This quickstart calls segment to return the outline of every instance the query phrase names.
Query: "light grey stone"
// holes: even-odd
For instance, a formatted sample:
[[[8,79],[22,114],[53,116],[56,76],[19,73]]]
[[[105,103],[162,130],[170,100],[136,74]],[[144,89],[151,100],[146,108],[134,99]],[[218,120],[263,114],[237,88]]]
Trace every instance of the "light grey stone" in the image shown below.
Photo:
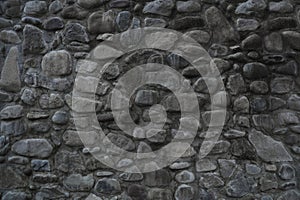
[[[196,162],[196,171],[199,172],[208,172],[213,171],[217,169],[217,166],[212,160],[208,159],[202,159]]]
[[[175,199],[176,200],[188,200],[193,199],[195,193],[194,189],[190,186],[185,184],[183,184],[179,186],[176,190],[174,195]],[[163,200],[162,198],[158,200]]]
[[[260,25],[258,21],[254,19],[250,19],[241,18],[237,19],[237,24],[236,22],[237,30],[240,31],[253,31],[257,29]]]
[[[82,176],[81,174],[72,174],[66,178],[65,179],[63,182],[64,186],[68,189],[67,190],[76,192],[89,191],[91,190],[94,185],[94,181],[92,173],[86,176]]]
[[[15,31],[9,30],[4,30],[0,32],[0,40],[5,43],[13,44],[17,44],[21,43],[21,41],[19,37]]]
[[[284,94],[290,92],[294,87],[294,82],[291,78],[285,77],[280,77],[278,78],[272,79],[270,87],[271,88],[271,92],[275,94]]]
[[[180,183],[191,183],[195,181],[195,175],[193,173],[186,170],[183,171],[175,175],[175,180]]]
[[[267,5],[265,1],[266,0],[249,0],[247,1],[242,3],[236,8],[235,13],[238,14],[246,14],[248,15],[253,13],[254,12],[260,12],[266,9]]]
[[[193,12],[197,12],[201,11],[201,6],[198,2],[190,0],[188,1],[177,1],[176,4],[177,11],[183,13],[187,12],[189,13]]]
[[[175,4],[173,0],[166,0],[164,1],[157,0],[147,3],[143,9],[143,13],[148,14],[155,14],[165,16],[170,16],[172,12],[173,7],[174,9]]]
[[[214,173],[207,173],[202,175],[201,175],[199,180],[199,184],[201,187],[208,188],[208,189],[211,188],[217,188],[223,186],[224,186],[224,181],[219,177],[220,176]]]
[[[23,106],[19,105],[13,105],[11,106],[7,106],[3,108],[0,112],[0,119],[3,120],[13,119],[22,118],[20,117],[24,116],[23,110]]]
[[[64,50],[61,50],[57,51],[52,51],[48,53],[43,57],[42,64],[42,69],[44,74],[48,76],[56,76],[67,75],[71,73],[71,69],[72,61],[71,55],[66,51]]]
[[[18,141],[12,145],[12,151],[20,155],[31,157],[45,158],[49,157],[53,150],[53,148],[51,144],[45,139],[26,139]]]
[[[25,4],[24,13],[28,15],[39,16],[45,14],[47,11],[47,5],[46,1],[29,1]]]
[[[271,12],[288,13],[293,12],[293,6],[289,1],[285,0],[277,2],[269,2],[269,9]]]

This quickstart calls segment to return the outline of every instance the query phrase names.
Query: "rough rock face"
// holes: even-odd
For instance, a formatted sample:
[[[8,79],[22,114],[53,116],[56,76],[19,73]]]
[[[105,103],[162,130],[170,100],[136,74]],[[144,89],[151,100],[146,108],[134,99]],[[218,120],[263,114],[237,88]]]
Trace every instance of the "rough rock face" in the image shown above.
[[[300,0],[76,0],[0,0],[0,200],[42,200],[55,199],[70,200],[219,200],[232,199],[253,200],[300,200],[299,182],[300,130],[300,53]],[[158,165],[159,158],[152,153],[150,161],[143,168],[157,167],[157,171],[146,173],[129,173],[133,169],[137,169],[134,162],[146,160],[144,153],[161,149],[173,140],[184,141],[195,137],[191,147],[177,160],[162,169]],[[212,139],[216,133],[207,129],[210,124],[213,129],[221,125],[219,121],[209,124],[212,114],[219,118],[223,108],[227,108],[226,121],[219,138],[209,154],[203,159],[199,150],[211,144],[209,140],[203,145],[204,138]],[[136,88],[133,84],[122,83],[124,75],[132,69],[137,69],[137,73],[129,80],[138,84],[148,75],[168,87],[157,84],[147,84]],[[96,145],[99,140],[111,142],[123,150],[139,153],[134,157],[123,157],[119,160],[112,160],[112,155],[124,155],[108,149],[109,145]],[[182,37],[172,33],[152,32],[143,40],[143,27],[171,29],[182,33]],[[189,114],[198,107],[191,104],[188,86],[194,90],[200,109],[199,121]],[[92,113],[107,137],[101,138],[98,130],[87,116]],[[118,111],[129,108],[129,114],[121,111],[117,116],[112,110],[112,103],[128,99],[128,104],[117,103]],[[125,47],[135,47],[140,41],[150,48],[123,53]],[[224,86],[216,82],[215,71],[201,67],[213,65],[219,70]],[[112,169],[97,160],[92,154],[97,154],[116,166],[118,170]],[[123,48],[117,48],[110,42],[116,33],[120,33],[119,43]],[[177,72],[176,78],[162,68],[159,64],[167,65]],[[182,52],[196,56],[196,60],[190,62],[182,56]],[[185,45],[192,39],[203,46],[203,51],[191,44]],[[182,106],[171,89],[175,90],[183,100]],[[112,95],[113,88],[121,91],[116,99]],[[136,124],[127,132],[123,131],[132,121]],[[122,93],[133,88],[133,92],[128,98]],[[216,110],[211,110],[211,100],[216,102]],[[105,63],[114,56],[120,57],[111,63]],[[156,126],[149,129],[141,128],[152,123]],[[99,66],[103,66],[102,77],[98,72]],[[195,64],[200,65],[202,74],[195,68]],[[169,51],[162,51],[150,47],[160,47]],[[178,132],[180,124],[187,130]],[[72,91],[75,85],[81,94]],[[203,54],[209,55],[212,59],[204,59]],[[172,155],[166,154],[162,159],[168,159]],[[127,30],[135,30],[135,34],[129,34]],[[123,123],[124,127],[116,123],[117,119]],[[196,134],[190,130],[198,126]],[[77,108],[72,107],[73,103],[80,104]],[[104,46],[99,46],[104,41],[108,43]],[[137,67],[149,63],[145,68]],[[81,83],[75,83],[76,76]],[[213,94],[209,94],[208,85]],[[179,148],[173,148],[174,154]],[[181,82],[177,77],[184,78]],[[80,139],[87,137],[85,142]],[[122,89],[116,83],[121,83]],[[91,96],[96,98],[87,100]]]

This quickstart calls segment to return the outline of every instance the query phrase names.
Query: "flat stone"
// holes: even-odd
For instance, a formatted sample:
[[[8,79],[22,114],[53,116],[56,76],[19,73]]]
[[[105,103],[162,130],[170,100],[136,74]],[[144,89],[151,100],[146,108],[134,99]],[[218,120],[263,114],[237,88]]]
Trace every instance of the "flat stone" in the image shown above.
[[[71,69],[72,61],[70,54],[66,51],[64,50],[61,50],[57,51],[52,51],[48,53],[43,57],[42,64],[42,69],[44,74],[48,76],[58,76],[67,75],[71,73]]]
[[[12,156],[10,157],[6,160],[10,163],[16,164],[25,165],[29,163],[29,159],[27,157],[19,156]]]
[[[291,78],[285,77],[280,77],[272,80],[270,85],[271,91],[272,93],[277,94],[284,94],[290,92],[294,87],[294,82]]]
[[[26,139],[18,141],[12,145],[12,151],[20,155],[31,157],[45,158],[49,156],[52,152],[53,148],[51,144],[45,139]]]
[[[189,13],[193,12],[197,12],[201,11],[201,5],[197,2],[190,0],[188,1],[177,1],[176,3],[176,7],[178,12],[183,13],[187,12]]]
[[[211,37],[208,32],[200,30],[194,30],[186,32],[183,36],[184,39],[185,37],[194,39],[196,41],[201,44],[205,44],[209,42]]]
[[[230,130],[225,133],[224,132],[224,137],[229,139],[233,139],[243,137],[247,134],[245,133],[247,132],[238,130],[232,129],[230,129]]]
[[[4,30],[0,32],[0,40],[5,43],[14,44],[19,44],[21,41],[19,37],[15,31],[9,30]]]
[[[4,89],[5,91],[12,92],[19,92],[21,89],[21,84],[19,68],[18,64],[19,54],[17,47],[12,47],[9,51],[9,52],[5,60],[4,66],[3,66],[1,75],[0,84],[0,88]]]
[[[286,101],[283,100],[283,99],[272,96],[270,96],[268,100],[269,105],[269,109],[273,111],[273,110],[277,110],[277,109],[281,108],[286,105]]]
[[[113,194],[117,194],[121,193],[121,187],[119,181],[115,180],[117,179],[103,178],[98,181],[95,186],[95,191],[100,194],[109,194],[109,195]]]
[[[25,134],[27,130],[27,126],[23,119],[17,119],[19,120],[9,121],[3,121],[1,122],[0,131],[5,135],[19,136]]]
[[[265,10],[267,6],[266,2],[263,0],[249,0],[247,1],[242,3],[236,8],[235,13],[238,14],[244,14],[248,15],[253,13],[254,12],[260,12]]]
[[[291,61],[283,65],[279,66],[275,69],[276,71],[277,72],[281,74],[296,76],[298,75],[298,66],[297,62],[293,61]]]
[[[284,31],[283,30],[282,35],[285,41],[289,44],[291,48],[298,50],[300,50],[300,33],[295,31]]]
[[[264,135],[262,132],[253,130],[249,134],[248,138],[255,148],[258,155],[260,157],[265,161],[268,162],[277,162],[292,161],[293,159],[289,154],[282,143],[273,139],[269,136]]]
[[[250,91],[256,94],[265,94],[269,91],[269,87],[267,83],[264,81],[253,81],[250,85]]]
[[[96,8],[102,5],[104,5],[102,4],[106,1],[104,0],[78,0],[77,2],[80,7],[87,9],[91,9]]]
[[[237,158],[244,159],[255,160],[257,156],[254,148],[247,139],[243,138],[239,138],[232,140],[231,151],[232,155],[236,156]]]
[[[47,11],[47,5],[46,1],[30,1],[26,3],[24,9],[24,13],[28,15],[39,16],[40,16],[46,13]]]
[[[213,171],[217,169],[217,165],[212,161],[209,159],[202,159],[196,162],[196,171],[199,172],[208,172]]]
[[[288,13],[293,12],[293,5],[289,2],[285,0],[277,2],[269,2],[269,10],[272,12],[284,13]]]
[[[254,164],[246,164],[245,169],[246,167],[246,172],[250,175],[256,175],[260,174],[262,170],[261,169],[260,167]]]
[[[274,189],[277,189],[278,188],[278,184],[277,180],[276,175],[271,173],[268,173],[266,174],[260,178],[259,182],[260,184],[260,190],[262,191],[266,191]]]
[[[180,17],[176,18],[173,20],[169,22],[169,24],[168,28],[176,30],[185,30],[191,28],[199,27],[203,27],[205,25],[204,21],[201,17],[195,16],[187,16],[183,17]]]
[[[0,112],[0,119],[3,120],[13,119],[22,118],[20,117],[24,116],[23,110],[23,106],[19,105],[14,105],[12,106],[7,106],[3,108]]]
[[[170,169],[175,170],[185,169],[190,167],[192,165],[188,162],[176,162],[172,164],[169,166]]]
[[[201,174],[199,181],[199,183],[200,187],[209,189],[210,188],[217,188],[223,186],[224,186],[224,181],[219,177],[220,176],[214,173],[207,173],[202,175]]]
[[[237,73],[239,74],[231,75],[229,76],[227,84],[227,87],[231,93],[235,95],[239,93],[245,92],[246,90],[246,86],[243,78],[241,74]]]
[[[167,22],[163,19],[157,18],[152,18],[146,17],[144,21],[145,26],[148,27],[159,27],[163,28],[167,26]]]
[[[176,173],[175,179],[177,182],[182,183],[191,183],[195,181],[195,175],[193,173],[186,170],[185,170],[181,172],[177,174]]]
[[[55,154],[55,169],[58,169],[59,171],[66,172],[81,172],[86,169],[82,159],[79,153],[75,151],[73,152],[62,150]],[[94,165],[94,163],[87,160],[86,163],[87,168],[91,168],[91,170],[95,170],[100,166],[93,167],[88,166],[90,165]]]
[[[175,199],[176,200],[186,200],[193,199],[194,195],[195,195],[195,191],[194,190],[191,186],[184,184],[180,185],[176,190],[174,195]],[[160,200],[164,199],[162,198],[160,199],[158,200]]]
[[[43,32],[38,28],[34,26],[30,25],[25,25],[25,27],[23,30],[23,34],[24,38],[23,43],[23,53],[26,54],[44,54],[47,49],[47,45],[45,41],[43,36]]]
[[[253,31],[257,29],[260,25],[258,21],[254,19],[248,19],[242,18],[238,18],[236,24],[238,32],[239,31]]]
[[[234,29],[228,21],[223,14],[218,8],[214,7],[210,7],[210,8],[206,10],[205,15],[206,20],[209,27],[212,31],[213,33],[212,40],[217,43],[220,42],[220,43],[230,41],[235,41],[239,39],[239,36],[235,33]]]
[[[81,174],[71,174],[71,175],[65,178],[63,182],[64,185],[66,189],[70,191],[77,192],[90,191],[94,185],[94,181],[92,173],[86,176],[82,176]]]
[[[273,18],[269,20],[267,24],[269,29],[269,30],[273,31],[276,30],[285,29],[290,28],[288,29],[296,28],[297,26],[297,22],[294,18],[290,17],[276,17],[278,18]]]
[[[10,20],[4,18],[0,18],[0,26],[1,30],[3,28],[11,27],[13,24],[14,23]]]
[[[114,133],[109,133],[107,136],[110,141],[119,147],[125,150],[129,151],[135,149],[135,145],[133,141],[129,138],[123,135]]]
[[[31,167],[34,171],[41,172],[50,172],[51,168],[50,170],[50,164],[48,160],[40,160],[34,159],[32,160],[31,161]]]
[[[170,16],[175,5],[173,0],[166,0],[164,1],[157,0],[147,3],[143,9],[143,13],[146,14],[155,14],[165,16]]]
[[[113,0],[109,2],[109,6],[112,8],[121,8],[128,7],[130,5],[130,1],[128,0]]]
[[[64,24],[63,20],[59,17],[51,17],[53,18],[48,18],[43,24],[44,29],[47,30],[53,31],[57,30],[62,29],[64,28]]]
[[[251,79],[258,79],[263,78],[268,76],[269,72],[267,66],[261,63],[255,62],[253,63],[248,63],[244,65],[243,70],[243,74],[246,78]]]
[[[88,19],[88,31],[93,34],[107,33],[111,33],[114,32],[115,28],[114,21],[114,14],[112,10],[110,10],[105,12],[101,11],[98,11],[91,14]]]

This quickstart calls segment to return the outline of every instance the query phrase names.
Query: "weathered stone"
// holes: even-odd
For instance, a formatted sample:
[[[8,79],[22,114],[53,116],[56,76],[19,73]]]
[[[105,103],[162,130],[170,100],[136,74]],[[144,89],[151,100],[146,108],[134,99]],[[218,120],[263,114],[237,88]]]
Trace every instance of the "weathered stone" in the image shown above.
[[[157,0],[147,3],[143,9],[143,13],[148,14],[155,14],[165,16],[170,16],[175,5],[173,0],[166,0],[164,1]]]
[[[300,112],[300,96],[295,94],[293,95],[291,95],[287,102],[289,108],[293,110],[299,110]]]
[[[117,25],[119,30],[122,32],[126,30],[130,27],[132,15],[131,14],[129,11],[123,11],[121,12],[117,15],[116,22]]]
[[[10,191],[9,191],[3,195],[2,200],[24,200],[28,199],[29,195],[24,192]]]
[[[216,164],[212,161],[208,159],[202,159],[196,162],[196,171],[199,172],[207,172],[216,170],[217,168]]]
[[[21,13],[20,10],[21,12],[21,2],[18,0],[9,0],[5,2],[3,2],[4,4],[5,5],[1,6],[4,11],[5,15],[9,17],[15,18],[20,17]]]
[[[121,188],[120,184],[116,179],[104,178],[98,181],[95,186],[95,190],[96,192],[102,194],[100,193],[107,194],[117,194],[121,193]]]
[[[48,160],[37,160],[35,159],[31,161],[31,167],[34,171],[43,172],[50,172],[51,168],[50,170],[50,164]]]
[[[243,69],[243,73],[246,78],[251,79],[258,79],[266,77],[269,74],[268,69],[264,64],[256,62],[252,63],[248,63],[244,65]]]
[[[11,27],[13,24],[14,23],[10,20],[4,18],[0,18],[0,26],[1,30],[3,28]]]
[[[246,164],[245,169],[246,167],[246,172],[250,175],[255,175],[260,174],[262,170],[261,169],[260,167],[254,164]]]
[[[206,20],[210,29],[212,29],[213,34],[212,39],[215,42],[220,42],[235,41],[239,39],[239,37],[235,32],[233,28],[225,17],[220,10],[219,10],[215,7],[210,7],[212,8],[207,9],[205,13]]]
[[[135,149],[135,145],[133,141],[129,138],[125,136],[120,134],[111,133],[110,132],[107,136],[109,140],[119,147],[125,150],[129,151]]]
[[[255,81],[250,84],[250,88],[251,92],[255,93],[256,94],[265,94],[269,91],[268,84],[266,82],[262,81]]]
[[[47,19],[43,24],[44,29],[47,30],[53,31],[57,30],[62,29],[64,28],[64,24],[63,20],[59,17],[54,17]]]
[[[277,110],[277,109],[281,108],[286,105],[286,101],[283,100],[283,99],[272,96],[270,96],[268,100],[269,105],[269,109],[273,111],[273,110]]]
[[[176,4],[177,11],[182,13],[189,12],[187,13],[195,12],[199,12],[201,9],[201,5],[197,2],[190,0],[188,1],[177,1]]]
[[[194,30],[186,32],[183,36],[184,39],[185,37],[189,39],[190,38],[194,39],[196,41],[201,44],[205,44],[209,42],[211,37],[208,32],[200,30]]]
[[[254,19],[248,19],[242,18],[238,18],[237,20],[236,27],[237,25],[237,30],[240,31],[253,31],[257,29],[260,25],[258,21]]]
[[[266,99],[265,99],[261,97],[257,97],[253,99],[252,99],[250,104],[251,106],[251,110],[254,112],[262,112],[266,110],[267,108],[267,103]]]
[[[269,10],[272,12],[285,13],[289,13],[293,11],[293,5],[289,2],[285,0],[277,2],[269,2]]]
[[[186,17],[182,17],[176,18],[173,20],[169,22],[169,24],[168,28],[176,30],[183,30],[195,27],[203,27],[205,24],[202,18],[197,16],[184,16]]]
[[[110,10],[106,12],[100,11],[95,12],[90,15],[88,19],[88,31],[91,33],[96,34],[105,33],[109,33],[114,32],[115,28],[114,17],[114,12],[111,10]]]
[[[145,26],[148,27],[159,27],[163,28],[167,26],[167,22],[163,19],[157,18],[152,18],[146,17],[144,21]]]
[[[19,44],[21,41],[19,37],[15,31],[9,30],[4,30],[0,32],[0,40],[5,43],[14,44]]]
[[[43,32],[38,28],[34,26],[30,25],[26,25],[23,31],[24,40],[23,41],[23,53],[26,54],[41,54],[45,53],[46,49],[47,49],[47,45],[43,37]]]
[[[76,19],[81,20],[87,17],[87,16],[89,12],[86,10],[80,7],[79,5],[73,4],[74,5],[65,6],[62,11],[61,14],[61,16],[65,19]]]
[[[29,159],[27,157],[19,156],[12,156],[8,158],[8,162],[11,163],[16,164],[25,165],[29,163]]]
[[[262,191],[267,191],[272,189],[276,189],[278,188],[278,184],[277,179],[275,175],[270,173],[266,173],[268,174],[265,174],[265,176],[261,177],[259,181],[260,185],[261,192]]]
[[[170,169],[177,170],[189,168],[191,165],[189,162],[176,162],[172,164],[169,166]]]
[[[26,3],[24,9],[24,13],[28,15],[39,16],[40,16],[46,13],[47,11],[47,5],[46,1],[30,1]]]
[[[49,157],[52,152],[53,148],[51,144],[45,139],[26,139],[18,141],[12,145],[12,151],[20,155],[31,157],[33,157],[44,158]]]
[[[300,193],[296,190],[290,190],[285,192],[284,193],[284,194],[280,195],[282,196],[279,196],[277,200],[296,200],[300,198]]]
[[[277,162],[290,161],[294,160],[292,158],[286,150],[282,143],[273,139],[269,136],[264,135],[262,132],[253,130],[249,133],[249,137],[248,137],[250,141],[254,146],[257,152],[258,156],[262,158],[264,161],[269,162]]]
[[[172,200],[172,192],[168,189],[155,188],[151,188],[148,193],[148,197],[149,199],[162,200]],[[178,197],[181,199],[183,198]]]
[[[279,33],[275,32],[274,32],[269,35],[265,37],[264,41],[266,49],[271,52],[281,52],[283,49],[283,44],[282,37]]]
[[[19,169],[16,169],[9,166],[4,165],[0,165],[0,175],[1,179],[0,184],[0,188],[4,189],[23,188],[27,186],[27,177],[25,177]]]
[[[194,83],[194,87],[193,85],[195,91],[201,93],[206,93],[210,92],[211,93],[215,93],[219,88],[219,84],[216,78],[212,77],[201,77]]]
[[[260,12],[265,10],[267,6],[266,2],[263,0],[249,0],[245,2],[240,4],[236,9],[235,12],[237,14],[246,14],[248,15],[253,13],[254,12]]]
[[[232,129],[230,129],[230,130],[225,133],[224,132],[224,137],[229,139],[233,139],[243,137],[247,134],[245,133],[247,132],[238,130]]]
[[[297,23],[295,19],[291,17],[277,17],[279,18],[270,19],[268,22],[268,26],[269,30],[274,31],[272,30],[277,30],[289,28],[293,28],[297,27]]]
[[[89,37],[86,31],[86,28],[80,24],[78,23],[68,23],[65,28],[63,32],[63,41],[65,44],[69,44],[76,41],[76,42],[85,43],[89,42]]]
[[[168,50],[169,49],[173,47],[178,38],[177,34],[170,32],[169,33],[165,32],[154,32],[152,33],[147,35],[145,39],[145,44],[146,42],[147,47],[151,48],[164,49]]]
[[[237,168],[236,161],[234,160],[219,159],[218,162],[220,169],[220,173],[223,178],[230,178],[232,176],[236,169]]]
[[[240,198],[246,195],[251,192],[251,186],[249,182],[250,182],[247,177],[243,174],[238,174],[237,177],[229,182],[226,186],[226,191],[227,195],[231,197]]]
[[[237,158],[244,159],[255,160],[256,158],[256,153],[254,147],[250,144],[248,140],[244,138],[239,138],[232,140],[231,151],[232,155],[236,156]]]
[[[52,2],[49,7],[49,12],[55,14],[59,12],[63,9],[63,4],[58,0],[56,0]]]
[[[185,170],[181,172],[177,174],[176,173],[175,179],[177,182],[182,183],[191,183],[195,181],[195,175],[193,173],[186,170]]]
[[[57,113],[56,111],[52,117],[52,122],[59,125],[64,125],[68,123],[69,121],[69,114],[65,111],[57,111]]]
[[[35,103],[37,95],[35,91],[35,90],[27,88],[23,90],[21,98],[22,102],[29,105],[33,106]]]
[[[199,184],[201,187],[209,189],[210,188],[215,188],[223,186],[224,184],[223,180],[216,174],[214,173],[208,173],[201,175],[201,176],[199,180]]]
[[[46,94],[41,95],[39,102],[39,103],[41,107],[41,108],[46,109],[60,108],[60,107],[64,106],[64,102],[62,98],[59,94],[54,93],[50,93],[50,95]]]
[[[91,9],[96,8],[102,5],[104,5],[102,4],[106,1],[104,0],[78,0],[77,2],[79,6],[83,7],[81,8]]]
[[[242,41],[241,46],[243,49],[250,50],[258,50],[256,49],[261,48],[262,44],[262,40],[260,36],[256,34],[253,34],[249,36]]]
[[[17,47],[12,47],[9,51],[9,52],[5,60],[4,66],[3,66],[1,74],[0,84],[0,88],[1,88],[9,92],[19,92],[21,89],[21,84],[19,68],[18,64],[19,54]]]
[[[82,176],[81,174],[73,174],[69,176],[63,181],[64,186],[68,189],[67,190],[76,192],[89,191],[91,190],[94,185],[94,181],[92,173],[86,176]]]
[[[234,101],[233,105],[234,105],[233,109],[235,112],[248,113],[249,113],[249,109],[250,105],[248,98],[246,96],[242,96],[238,98]]]
[[[237,74],[229,76],[228,80],[227,87],[230,91],[232,94],[236,95],[238,94],[246,91],[246,86],[243,78],[241,74]]]
[[[72,152],[63,150],[55,154],[55,168],[63,172],[80,172],[84,170],[85,170],[85,165],[84,167],[83,161],[81,157],[78,153],[79,152]],[[89,163],[90,162],[86,161],[86,165],[88,168]],[[95,170],[94,168],[93,170]]]
[[[148,186],[153,187],[155,186],[160,187],[167,186],[169,185],[171,181],[171,177],[168,171],[163,169],[158,171],[150,172],[145,174],[145,184]]]
[[[27,127],[24,121],[25,120],[19,119],[18,120],[10,121],[2,121],[1,123],[0,130],[4,135],[8,135],[19,136],[25,134],[27,130]]]
[[[71,73],[71,69],[72,61],[70,54],[66,51],[64,50],[61,50],[57,51],[52,51],[48,53],[43,57],[42,64],[42,69],[44,74],[48,76],[56,76],[67,75]]]
[[[291,78],[285,77],[279,77],[272,80],[270,85],[271,91],[272,93],[277,94],[284,94],[290,92],[294,87],[294,82]]]
[[[284,65],[282,65],[275,69],[276,71],[276,72],[287,75],[297,76],[298,74],[298,66],[297,62],[293,61],[291,61],[289,62]]]
[[[282,32],[282,35],[285,41],[289,44],[291,48],[298,50],[300,50],[300,33],[295,31],[286,31]]]
[[[128,0],[113,0],[109,2],[109,6],[112,8],[120,8],[127,7],[132,4],[129,3],[132,3]]]
[[[278,174],[281,179],[286,180],[290,180],[294,178],[295,176],[295,171],[293,167],[291,165],[287,164],[282,164],[279,169]]]
[[[22,118],[20,117],[24,116],[23,110],[23,106],[19,105],[14,105],[12,106],[7,106],[3,108],[0,112],[0,119],[3,120],[13,119]]]
[[[175,199],[176,200],[186,200],[193,199],[194,197],[195,192],[193,188],[192,187],[188,185],[183,184],[179,186],[176,190],[174,195]]]

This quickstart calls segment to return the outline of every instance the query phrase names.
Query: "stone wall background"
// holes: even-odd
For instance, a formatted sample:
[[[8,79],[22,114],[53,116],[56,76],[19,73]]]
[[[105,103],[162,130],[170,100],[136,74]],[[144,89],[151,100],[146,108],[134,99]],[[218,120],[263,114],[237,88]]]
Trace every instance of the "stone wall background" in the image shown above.
[[[3,200],[44,199],[111,199],[142,200],[146,199],[165,200],[199,200],[228,199],[295,200],[300,199],[299,186],[300,125],[299,66],[300,35],[299,28],[300,13],[298,0],[269,1],[265,0],[194,0],[184,1],[162,0],[149,1],[141,0],[49,0],[45,1],[3,0],[0,4],[0,64],[1,68],[0,95],[1,106],[0,117],[0,195]],[[155,172],[144,174],[128,174],[109,169],[92,157],[76,135],[71,108],[71,94],[78,60],[83,59],[87,53],[103,40],[109,39],[111,33],[122,32],[130,28],[146,27],[145,26],[165,27],[179,31],[195,39],[209,52],[222,75],[228,94],[228,120],[219,141],[211,153],[203,160],[198,160],[197,153],[205,131],[205,122],[191,149],[185,156],[169,167]],[[171,55],[158,51],[146,51],[129,54],[116,64],[107,69],[105,80],[99,84],[97,95],[102,104],[97,105],[97,118],[104,127],[112,141],[126,149],[140,151],[158,148],[166,143],[177,125],[180,114],[176,101],[169,92],[155,86],[143,88],[134,96],[132,114],[137,123],[146,123],[149,119],[147,112],[149,106],[159,101],[167,107],[169,120],[165,130],[160,137],[145,141],[138,141],[122,135],[114,123],[107,103],[112,84],[129,67],[149,61],[168,64],[178,70],[188,79],[199,95],[199,101],[204,109],[203,118],[207,115],[209,100],[203,79],[193,68],[175,55]],[[131,167],[131,161],[125,159],[116,164],[122,167]]]

